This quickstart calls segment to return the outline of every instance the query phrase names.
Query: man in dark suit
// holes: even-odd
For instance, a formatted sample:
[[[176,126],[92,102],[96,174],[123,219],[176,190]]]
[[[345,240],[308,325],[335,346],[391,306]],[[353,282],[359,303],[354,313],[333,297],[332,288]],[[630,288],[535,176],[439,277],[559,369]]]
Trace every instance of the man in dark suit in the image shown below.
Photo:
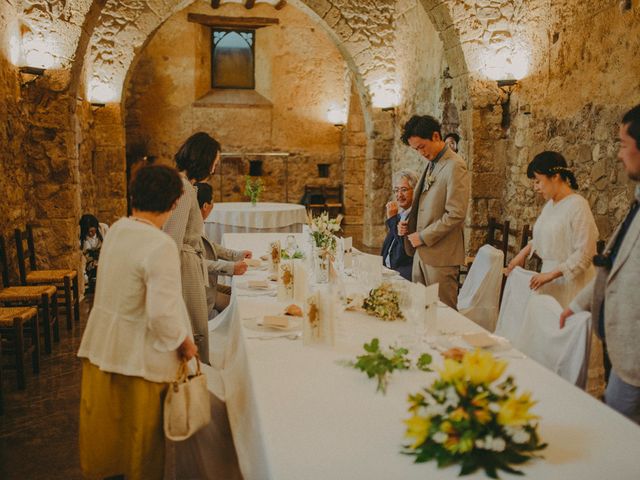
[[[387,211],[387,217],[386,224],[389,231],[384,241],[381,254],[383,259],[383,264],[387,267],[397,271],[407,280],[411,280],[413,258],[407,255],[404,248],[403,238],[399,236],[397,226],[399,221],[405,220],[410,212],[413,199],[413,191],[418,180],[416,173],[410,170],[401,170],[394,175],[393,186],[393,190],[396,200],[387,203],[386,207]]]

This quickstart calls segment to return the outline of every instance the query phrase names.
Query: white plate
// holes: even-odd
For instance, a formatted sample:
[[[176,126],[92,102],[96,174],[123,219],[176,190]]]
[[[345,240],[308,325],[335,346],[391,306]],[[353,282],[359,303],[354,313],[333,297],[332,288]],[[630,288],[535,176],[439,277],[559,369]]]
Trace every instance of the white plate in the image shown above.
[[[242,323],[244,327],[250,330],[261,332],[292,332],[301,331],[302,327],[302,317],[295,317],[291,316],[289,320],[289,327],[285,328],[269,327],[257,324],[259,319],[255,317],[243,319]]]

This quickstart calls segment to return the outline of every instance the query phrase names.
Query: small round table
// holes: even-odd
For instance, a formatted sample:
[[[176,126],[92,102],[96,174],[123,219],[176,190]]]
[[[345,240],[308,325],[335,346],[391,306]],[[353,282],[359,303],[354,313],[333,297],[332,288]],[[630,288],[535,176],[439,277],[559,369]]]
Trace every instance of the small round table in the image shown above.
[[[305,207],[297,204],[281,203],[267,203],[259,202],[255,206],[248,202],[224,202],[215,204],[213,209],[205,221],[205,234],[209,240],[215,243],[221,243],[224,233],[267,233],[271,232],[300,233],[307,219]]]

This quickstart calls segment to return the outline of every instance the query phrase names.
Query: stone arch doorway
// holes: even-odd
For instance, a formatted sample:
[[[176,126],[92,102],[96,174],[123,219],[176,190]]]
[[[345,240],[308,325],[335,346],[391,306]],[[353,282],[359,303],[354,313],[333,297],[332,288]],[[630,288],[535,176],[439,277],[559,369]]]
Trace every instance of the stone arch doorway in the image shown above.
[[[333,42],[306,13],[290,5],[273,16],[273,8],[265,6],[248,10],[237,4],[230,4],[214,10],[200,2],[194,2],[183,10],[175,13],[153,32],[132,63],[126,78],[123,100],[128,158],[154,154],[161,161],[170,163],[177,148],[194,131],[207,131],[223,144],[223,161],[217,173],[211,180],[217,201],[244,201],[244,178],[252,161],[263,163],[264,201],[299,202],[307,185],[346,186],[345,207],[349,224],[362,224],[364,174],[361,165],[354,165],[354,157],[364,164],[366,137],[360,100],[351,90],[352,78],[345,61]],[[249,20],[258,17],[276,18],[280,23],[255,30],[255,89],[211,89],[211,27],[188,20],[196,18],[210,19],[212,15]],[[343,149],[343,138],[348,147]],[[321,169],[328,177],[319,174]],[[355,177],[360,174],[360,183]]]
[[[402,4],[413,4],[412,0],[394,2],[383,8],[370,9],[366,6],[335,4],[327,1],[309,0],[305,1],[293,0],[290,7],[300,8],[332,37],[352,73],[364,121],[362,130],[364,155],[358,160],[363,163],[364,179],[362,216],[364,225],[363,238],[365,244],[376,244],[384,233],[383,213],[390,189],[391,167],[389,160],[397,135],[400,120],[395,109],[399,102],[398,74],[394,50],[395,32],[395,16]],[[120,125],[120,134],[96,142],[96,150],[102,158],[108,158],[109,169],[104,172],[117,183],[116,171],[124,172],[125,157],[122,100],[122,90],[138,56],[154,33],[170,16],[193,3],[192,1],[174,2],[158,1],[124,5],[120,2],[106,4],[91,39],[86,60],[85,78],[89,99],[94,102],[108,104],[96,117],[96,129],[105,124],[111,126]],[[455,28],[442,19],[451,18],[447,7],[432,1],[424,0],[422,4],[428,16],[428,21],[435,26],[442,40],[445,57],[451,66],[453,91],[466,91],[466,63]],[[464,131],[470,131],[470,113],[459,121]],[[113,196],[104,200],[103,204],[117,205],[119,200]],[[464,95],[460,94],[455,101],[466,110]],[[123,191],[119,188],[104,188],[105,193]],[[472,142],[469,142],[467,155],[471,154]],[[121,174],[120,184],[125,184]]]

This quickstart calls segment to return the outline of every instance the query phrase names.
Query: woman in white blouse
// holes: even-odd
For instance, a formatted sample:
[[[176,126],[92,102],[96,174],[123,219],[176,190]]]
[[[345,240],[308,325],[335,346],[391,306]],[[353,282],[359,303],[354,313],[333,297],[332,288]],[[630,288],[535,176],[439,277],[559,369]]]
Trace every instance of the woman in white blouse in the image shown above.
[[[520,251],[508,265],[508,274],[517,266],[523,266],[526,259],[535,252],[542,260],[541,273],[533,276],[531,282],[531,289],[553,296],[565,308],[579,291],[588,283],[595,274],[592,259],[596,252],[597,239],[599,234],[589,205],[585,198],[574,192],[578,187],[575,177],[562,155],[556,152],[547,151],[539,154],[530,163],[527,170],[527,176],[534,180],[534,189],[544,197],[547,201],[534,226],[532,241]]]
[[[179,254],[175,242],[160,229],[169,216],[183,190],[182,181],[176,170],[167,166],[144,166],[137,172],[131,183],[130,190],[133,215],[114,222],[102,247],[94,302],[78,353],[83,363],[80,416],[80,458],[82,471],[87,478],[124,477],[128,479],[162,479],[164,466],[163,399],[169,382],[175,379],[181,359],[189,359],[197,353],[181,291]]]

